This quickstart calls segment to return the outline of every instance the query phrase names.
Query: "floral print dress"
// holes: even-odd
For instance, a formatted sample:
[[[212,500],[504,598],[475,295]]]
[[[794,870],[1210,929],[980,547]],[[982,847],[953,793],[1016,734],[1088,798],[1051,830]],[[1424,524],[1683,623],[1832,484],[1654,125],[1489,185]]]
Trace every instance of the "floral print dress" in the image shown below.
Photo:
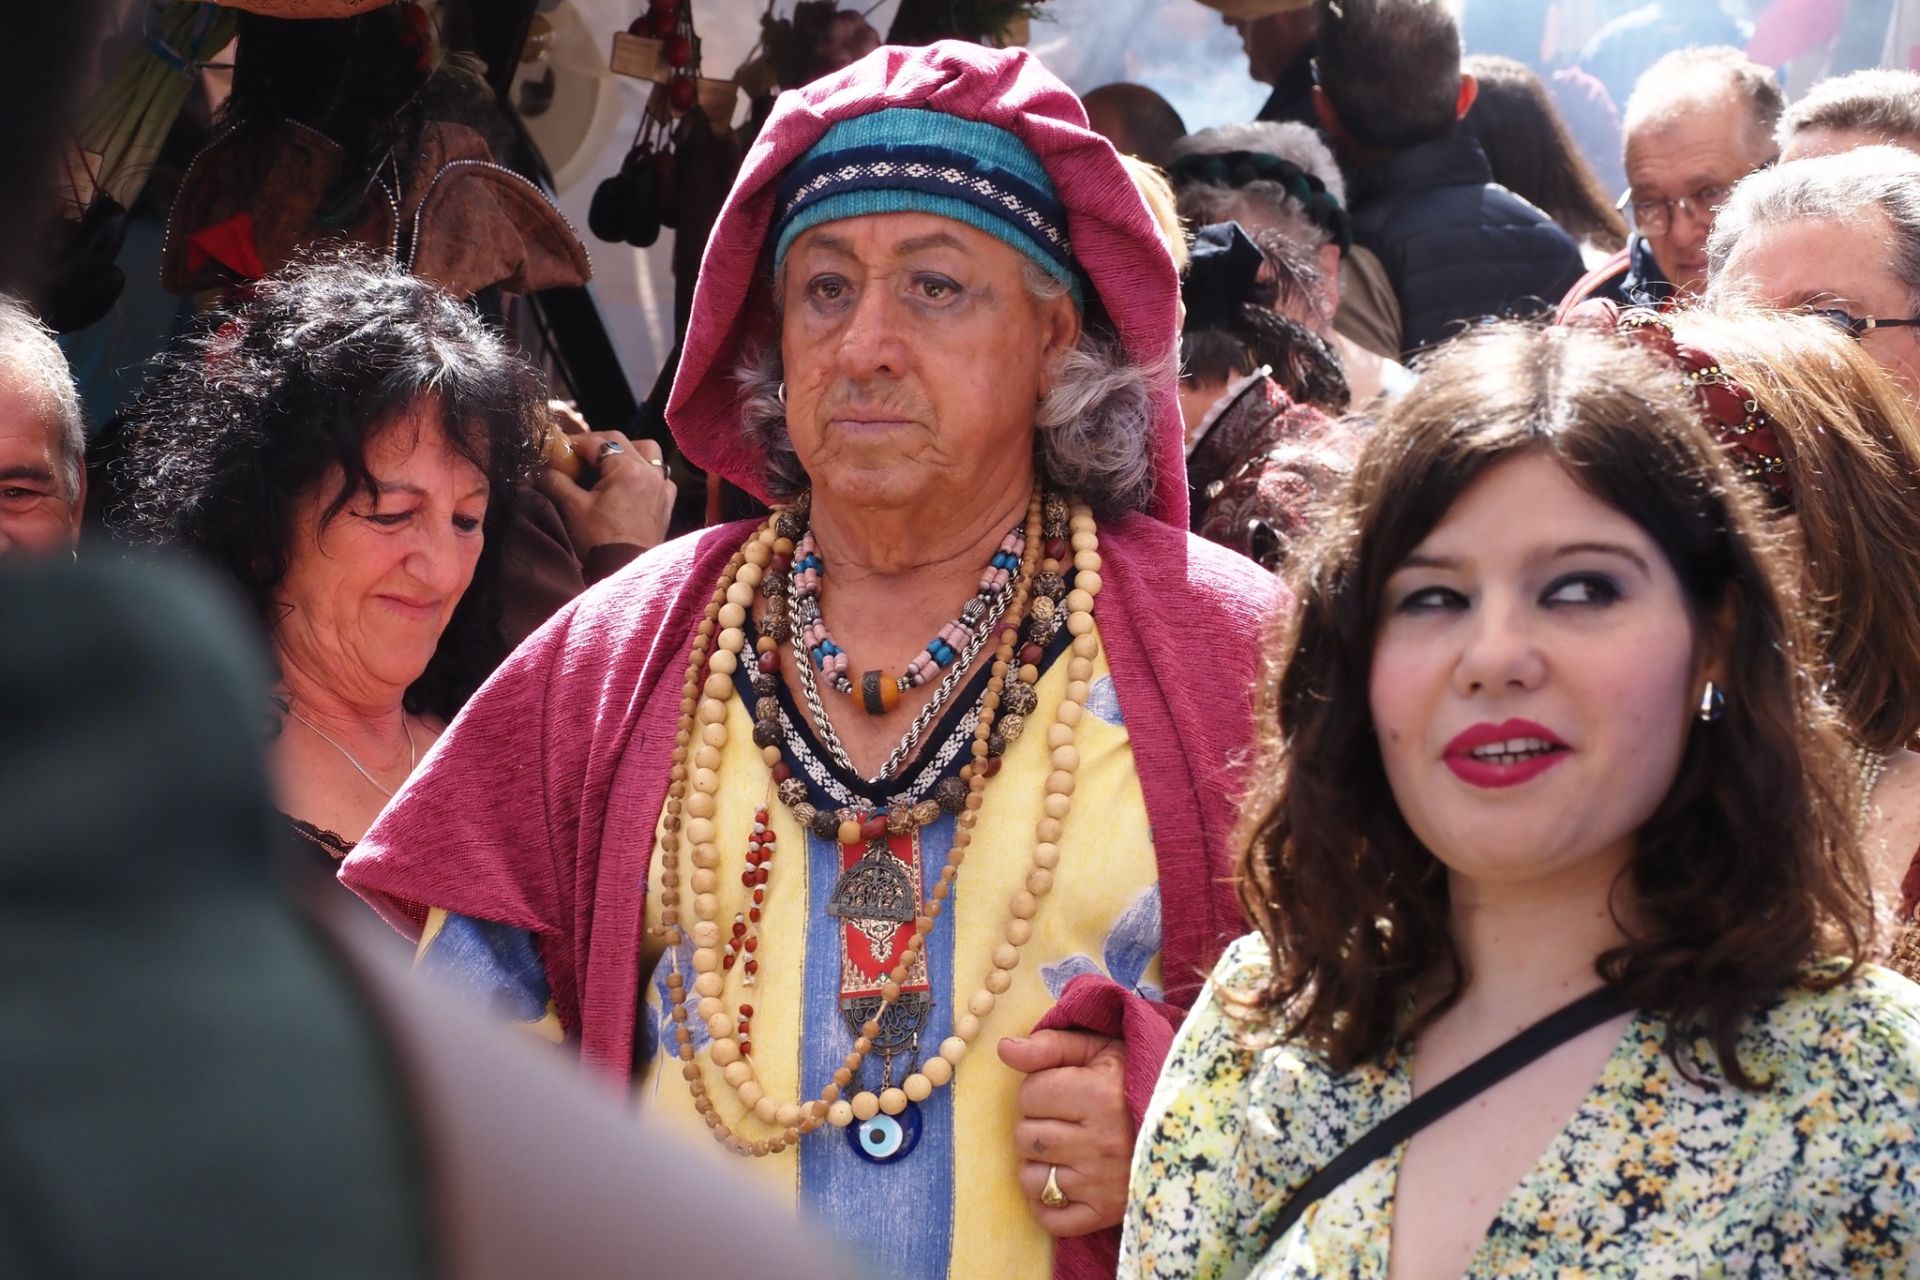
[[[1470,1280],[1500,1277],[1920,1277],[1920,986],[1868,965],[1826,992],[1796,987],[1757,1011],[1742,1039],[1741,1060],[1772,1087],[1754,1094],[1727,1084],[1704,1040],[1683,1049],[1701,1079],[1688,1080],[1661,1047],[1666,1024],[1654,1014],[1634,1017],[1585,1101],[1501,1207],[1466,1271]],[[1266,980],[1268,952],[1252,934],[1231,946],[1177,1039],[1146,1116],[1135,1152],[1120,1276],[1180,1280],[1386,1276],[1396,1176],[1404,1143],[1319,1201],[1277,1241],[1266,1227],[1293,1191],[1369,1128],[1411,1099],[1409,1045],[1344,1074],[1295,1042],[1253,1039],[1223,1007],[1220,990],[1255,990]]]

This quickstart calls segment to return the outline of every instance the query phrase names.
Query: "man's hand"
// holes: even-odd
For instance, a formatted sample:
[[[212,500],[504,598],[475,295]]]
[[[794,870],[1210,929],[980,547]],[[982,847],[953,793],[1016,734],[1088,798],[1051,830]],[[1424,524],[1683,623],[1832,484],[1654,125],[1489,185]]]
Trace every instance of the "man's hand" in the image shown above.
[[[548,409],[569,435],[573,447],[598,471],[599,481],[589,490],[552,468],[544,468],[536,478],[535,486],[553,502],[581,556],[593,548],[616,543],[650,548],[664,541],[678,490],[665,471],[660,445],[650,440],[630,441],[619,432],[593,432],[570,404],[551,402]]]
[[[998,1054],[1008,1066],[1027,1075],[1018,1097],[1022,1117],[1013,1131],[1016,1148],[1023,1161],[1019,1178],[1038,1222],[1049,1234],[1058,1237],[1081,1235],[1118,1225],[1124,1217],[1135,1128],[1124,1092],[1124,1054],[1122,1041],[1084,1032],[1051,1030],[999,1041]],[[1050,1172],[1069,1203],[1055,1209],[1040,1202]]]

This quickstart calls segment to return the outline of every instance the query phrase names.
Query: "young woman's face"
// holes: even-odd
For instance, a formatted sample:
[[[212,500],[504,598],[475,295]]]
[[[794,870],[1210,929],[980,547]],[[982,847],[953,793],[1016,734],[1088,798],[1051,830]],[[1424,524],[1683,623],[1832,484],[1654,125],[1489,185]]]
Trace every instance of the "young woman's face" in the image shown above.
[[[1501,461],[1482,475],[1388,580],[1371,667],[1370,701],[1385,771],[1398,806],[1414,833],[1459,881],[1524,885],[1612,877],[1633,853],[1635,834],[1671,789],[1708,672],[1682,586],[1658,546],[1639,526],[1577,485],[1550,455],[1532,452]]]

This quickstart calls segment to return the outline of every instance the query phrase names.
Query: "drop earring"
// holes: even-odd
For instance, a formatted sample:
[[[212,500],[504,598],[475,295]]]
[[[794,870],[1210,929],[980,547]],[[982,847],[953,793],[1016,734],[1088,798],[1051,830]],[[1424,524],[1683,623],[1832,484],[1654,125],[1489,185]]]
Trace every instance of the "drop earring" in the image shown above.
[[[1722,719],[1725,709],[1725,698],[1723,692],[1713,681],[1708,680],[1704,688],[1696,712],[1697,719],[1705,723],[1715,723]]]
[[[776,394],[776,398],[783,411],[786,406],[787,399],[785,383],[782,381],[777,385]]]

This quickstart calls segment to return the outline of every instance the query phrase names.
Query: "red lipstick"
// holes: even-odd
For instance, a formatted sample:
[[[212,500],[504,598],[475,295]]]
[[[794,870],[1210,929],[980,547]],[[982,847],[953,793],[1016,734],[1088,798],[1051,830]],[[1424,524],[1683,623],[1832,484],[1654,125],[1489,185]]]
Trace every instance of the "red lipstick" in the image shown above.
[[[1512,719],[1499,724],[1481,723],[1468,728],[1449,742],[1443,752],[1444,763],[1462,780],[1476,787],[1501,788],[1522,784],[1549,770],[1572,751],[1554,732],[1530,720]]]

